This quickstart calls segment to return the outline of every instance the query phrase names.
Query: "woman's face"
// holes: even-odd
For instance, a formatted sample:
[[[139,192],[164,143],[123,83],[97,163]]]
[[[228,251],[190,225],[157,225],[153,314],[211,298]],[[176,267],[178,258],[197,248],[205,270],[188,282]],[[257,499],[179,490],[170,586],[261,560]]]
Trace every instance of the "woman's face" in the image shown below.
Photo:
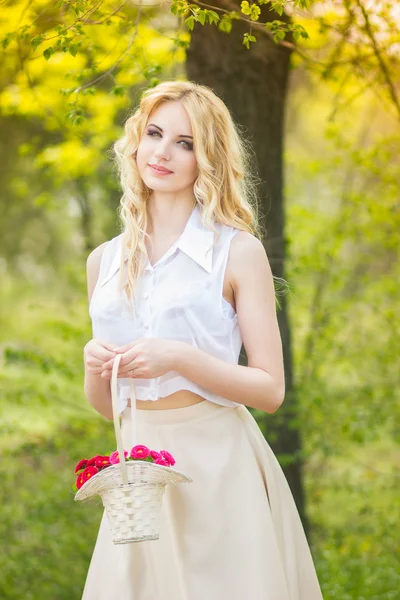
[[[159,105],[150,115],[138,147],[136,160],[140,174],[147,187],[153,190],[169,192],[176,192],[193,186],[198,174],[197,162],[193,148],[192,129],[188,115],[182,104],[178,101],[170,101]],[[163,167],[168,171],[158,171],[150,165]]]

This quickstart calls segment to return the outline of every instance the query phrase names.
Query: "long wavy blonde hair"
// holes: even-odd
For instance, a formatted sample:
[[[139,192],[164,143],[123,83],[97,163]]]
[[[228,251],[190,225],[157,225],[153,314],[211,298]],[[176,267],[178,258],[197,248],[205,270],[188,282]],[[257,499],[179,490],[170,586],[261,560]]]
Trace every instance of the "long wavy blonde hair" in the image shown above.
[[[257,188],[259,180],[252,167],[255,162],[253,150],[222,100],[209,87],[188,81],[164,81],[155,87],[148,89],[143,93],[138,107],[126,121],[124,127],[125,133],[114,145],[115,161],[123,193],[120,201],[119,214],[123,227],[120,278],[120,291],[124,262],[128,256],[127,280],[124,289],[128,298],[133,299],[139,277],[145,268],[147,224],[146,203],[152,190],[147,187],[140,175],[136,161],[136,153],[151,112],[164,102],[180,101],[188,113],[192,129],[195,155],[198,167],[198,175],[193,187],[194,196],[200,208],[204,225],[215,232],[214,221],[247,231],[262,239],[258,217],[258,199]]]

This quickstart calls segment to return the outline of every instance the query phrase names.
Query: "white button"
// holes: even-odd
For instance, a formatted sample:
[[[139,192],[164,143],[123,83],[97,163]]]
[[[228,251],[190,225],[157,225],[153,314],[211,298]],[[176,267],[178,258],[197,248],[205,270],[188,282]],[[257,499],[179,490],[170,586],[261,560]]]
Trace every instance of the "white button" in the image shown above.
[[[146,292],[143,296],[144,299],[148,299],[149,295],[150,294]]]
[[[145,329],[149,329],[149,324],[147,323],[144,324]]]

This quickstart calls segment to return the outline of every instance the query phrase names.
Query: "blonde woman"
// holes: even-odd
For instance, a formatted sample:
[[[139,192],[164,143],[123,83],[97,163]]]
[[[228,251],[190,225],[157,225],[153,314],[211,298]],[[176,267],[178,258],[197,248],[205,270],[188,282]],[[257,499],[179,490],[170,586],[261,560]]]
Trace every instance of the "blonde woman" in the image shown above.
[[[159,540],[114,546],[104,513],[84,587],[83,600],[320,600],[322,596],[308,543],[291,493],[281,467],[246,405],[273,415],[283,402],[285,388],[282,346],[276,313],[274,283],[269,261],[258,235],[254,180],[250,175],[250,156],[225,104],[210,88],[190,82],[166,81],[144,93],[138,108],[126,121],[125,134],[114,147],[123,193],[119,209],[124,231],[91,252],[87,262],[89,305],[94,337],[85,345],[85,393],[90,404],[107,419],[112,419],[110,380],[115,355],[122,354],[118,372],[118,400],[125,449],[131,449],[130,382],[134,380],[137,399],[138,442],[151,448],[168,450],[176,458],[176,468],[193,478],[193,483],[166,487]],[[248,358],[248,367],[237,364],[243,342]]]

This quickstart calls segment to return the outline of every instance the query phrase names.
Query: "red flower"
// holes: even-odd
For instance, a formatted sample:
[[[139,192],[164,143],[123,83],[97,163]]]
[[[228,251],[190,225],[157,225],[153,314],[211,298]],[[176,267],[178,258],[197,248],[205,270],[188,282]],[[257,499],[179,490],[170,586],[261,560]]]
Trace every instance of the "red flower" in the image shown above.
[[[120,463],[118,450],[112,452],[109,457],[111,465],[112,464],[116,464]],[[128,453],[125,449],[124,451],[124,457],[125,459],[128,457]]]
[[[168,451],[164,450],[160,450],[160,453],[165,460],[168,464],[169,466],[173,466],[175,463],[176,462],[173,456]]]
[[[130,457],[134,459],[146,459],[150,454],[150,450],[147,446],[141,445],[136,445],[131,449],[130,453]]]
[[[169,466],[168,462],[166,461],[164,457],[160,456],[161,457],[154,460],[154,464],[156,464],[164,466]]]
[[[74,472],[76,473],[81,470],[85,468],[87,465],[87,463],[88,459],[81,459],[83,460],[79,461],[75,468],[75,470]]]
[[[150,455],[154,460],[155,461],[157,459],[162,458],[162,455],[158,452],[154,450],[152,450],[150,451]]]
[[[95,461],[95,465],[93,465],[99,469],[100,469],[104,468],[110,465],[110,457],[105,455],[106,456],[97,456]]]
[[[79,490],[86,481],[87,481],[97,473],[100,472],[98,468],[94,466],[88,466],[90,467],[86,467],[84,471],[78,475],[76,482],[77,489]]]
[[[100,457],[98,456],[102,456],[100,455],[95,455],[87,461],[86,467],[91,466],[95,466],[96,459]]]

